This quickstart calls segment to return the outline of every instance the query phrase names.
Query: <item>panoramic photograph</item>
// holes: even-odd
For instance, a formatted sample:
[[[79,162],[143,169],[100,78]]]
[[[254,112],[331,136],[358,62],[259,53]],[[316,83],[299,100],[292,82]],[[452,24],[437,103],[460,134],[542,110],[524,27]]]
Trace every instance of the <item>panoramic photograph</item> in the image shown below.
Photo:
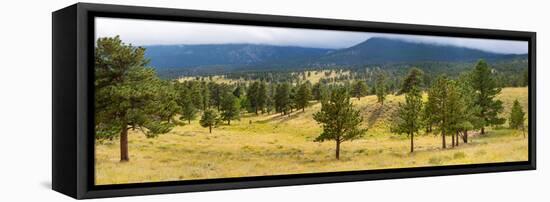
[[[529,78],[528,41],[523,41],[311,29],[96,17],[95,22],[94,72],[95,142],[95,185],[123,184],[318,173],[480,164],[528,161],[528,84]]]

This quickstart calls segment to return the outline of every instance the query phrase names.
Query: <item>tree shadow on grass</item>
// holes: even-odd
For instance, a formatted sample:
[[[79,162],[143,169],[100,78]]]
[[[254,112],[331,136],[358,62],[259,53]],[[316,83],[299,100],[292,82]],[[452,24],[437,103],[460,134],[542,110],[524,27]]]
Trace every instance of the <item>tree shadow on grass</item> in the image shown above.
[[[296,110],[298,111],[293,111],[293,112],[286,115],[280,115],[274,116],[264,120],[258,121],[255,122],[257,123],[268,123],[274,121],[278,121],[285,122],[290,121],[299,117],[300,114],[304,114],[305,112],[301,110]]]
[[[383,112],[383,106],[379,104],[376,104],[377,106],[374,110],[370,112],[370,116],[369,114],[367,118],[367,123],[369,127],[372,127],[378,120],[382,114]],[[366,106],[365,108],[372,107],[370,106]]]

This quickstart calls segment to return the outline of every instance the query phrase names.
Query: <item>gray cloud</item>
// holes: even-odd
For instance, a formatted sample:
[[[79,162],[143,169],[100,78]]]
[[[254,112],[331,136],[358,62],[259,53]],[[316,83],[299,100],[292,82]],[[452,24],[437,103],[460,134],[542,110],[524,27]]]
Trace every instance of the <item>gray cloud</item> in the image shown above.
[[[361,32],[339,31],[270,27],[214,24],[208,23],[196,23],[129,19],[107,18],[96,18],[96,37],[105,37],[119,35],[123,41],[137,45],[197,44],[215,44],[238,43],[265,44],[287,46],[294,46],[328,48],[347,48],[372,37],[396,38],[417,43],[432,43],[444,45],[452,45],[472,48],[501,53],[528,53],[527,42],[518,41],[447,37],[375,33]]]

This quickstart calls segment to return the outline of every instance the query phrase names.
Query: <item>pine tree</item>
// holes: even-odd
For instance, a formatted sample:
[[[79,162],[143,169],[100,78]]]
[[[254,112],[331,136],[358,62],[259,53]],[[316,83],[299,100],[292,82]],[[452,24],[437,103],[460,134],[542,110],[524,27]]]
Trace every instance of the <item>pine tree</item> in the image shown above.
[[[308,105],[311,98],[311,91],[310,84],[311,83],[307,82],[300,85],[296,93],[296,104],[297,108],[301,108],[303,112],[305,109]]]
[[[398,94],[408,93],[413,87],[416,87],[420,89],[422,85],[422,81],[424,73],[423,71],[415,67],[414,67],[410,69],[408,74],[405,78],[403,82],[402,86]]]
[[[95,50],[95,80],[94,84],[95,90],[95,139],[112,139],[119,136],[120,142],[120,162],[129,161],[128,142],[128,130],[133,129],[143,130],[148,138],[169,132],[174,125],[170,120],[174,114],[181,110],[176,101],[177,94],[173,87],[162,81],[157,77],[154,70],[146,67],[148,60],[144,58],[145,49],[131,46],[123,43],[118,36],[113,38],[101,38],[97,40]]]
[[[357,98],[359,100],[362,98],[360,97],[367,95],[368,89],[368,88],[365,82],[361,80],[359,80],[354,83],[352,92],[353,96]]]
[[[259,104],[260,104],[258,100],[259,94],[260,83],[257,81],[256,81],[252,83],[247,90],[247,99],[250,105],[252,111],[256,113],[254,114],[258,114],[259,106],[260,108]]]
[[[504,123],[505,119],[497,117],[498,115],[503,109],[501,100],[495,100],[496,95],[497,95],[501,92],[501,88],[498,87],[495,77],[492,73],[491,69],[485,61],[480,60],[476,65],[472,73],[472,86],[475,91],[475,101],[476,105],[480,107],[480,111],[476,115],[481,119],[483,124],[481,128],[481,134],[485,134],[485,127],[492,125],[499,125]]]
[[[451,111],[449,95],[452,91],[449,79],[445,76],[439,76],[436,80],[433,85],[428,92],[429,99],[428,103],[432,105],[432,112],[436,112],[431,114],[432,117],[430,118],[436,126],[437,126],[442,138],[442,148],[446,148],[446,135],[450,133],[454,132],[452,127],[451,120],[452,113]]]
[[[394,131],[400,134],[406,134],[410,139],[410,153],[414,152],[414,134],[420,132],[418,131],[422,128],[421,113],[423,102],[421,93],[416,86],[413,86],[408,92],[405,97],[405,104],[400,103],[397,116],[396,125]]]
[[[482,122],[479,117],[475,116],[480,112],[480,107],[475,104],[475,99],[472,95],[476,94],[471,84],[471,73],[464,73],[459,76],[457,83],[457,88],[460,94],[461,99],[465,106],[465,110],[461,113],[463,121],[461,127],[460,125],[459,130],[462,134],[462,138],[464,143],[468,143],[468,130],[480,129],[482,126]]]
[[[211,109],[208,109],[204,111],[202,116],[199,122],[202,127],[208,127],[209,129],[209,133],[212,133],[212,127],[216,125],[218,122],[218,113],[215,111]]]
[[[380,103],[383,105],[387,95],[388,94],[387,90],[386,77],[387,77],[385,73],[381,71],[379,72],[378,73],[376,79],[376,84],[375,89],[378,101]]]
[[[286,115],[290,109],[291,102],[290,97],[290,85],[287,83],[282,83],[284,84],[279,84],[276,89],[275,98],[275,104],[276,112],[281,113],[284,115]]]
[[[233,95],[238,98],[242,98],[241,97],[243,93],[242,91],[243,91],[241,86],[239,85],[237,85],[237,86],[233,92]]]
[[[335,141],[336,145],[335,156],[336,154],[336,159],[340,159],[340,145],[342,142],[351,141],[361,137],[367,130],[360,128],[363,119],[358,110],[354,109],[352,104],[350,101],[350,96],[345,88],[339,88],[332,91],[332,94],[330,100],[322,103],[321,110],[313,115],[313,117],[318,123],[322,125],[323,131],[315,140],[320,142],[327,141]]]
[[[522,129],[523,135],[525,138],[525,127],[524,129],[525,114],[523,111],[522,107],[517,99],[516,99],[513,104],[511,111],[509,120],[509,124],[510,128],[515,129]]]
[[[238,120],[240,117],[240,104],[238,99],[231,93],[227,92],[223,97],[222,95],[221,106],[221,116],[222,120],[227,121],[228,125],[230,125],[232,119],[233,120]]]
[[[191,95],[193,104],[196,108],[203,110],[207,107],[205,105],[204,102],[204,98],[203,94],[204,92],[201,87],[200,82],[196,81],[192,82],[190,82]]]
[[[197,109],[194,105],[192,101],[191,90],[186,87],[182,85],[180,85],[179,90],[180,96],[178,100],[178,103],[182,109],[182,111],[180,119],[183,120],[187,120],[190,125],[191,120],[195,119],[196,117]]]
[[[259,85],[258,87],[257,98],[256,97],[258,107],[261,110],[262,114],[265,113],[266,104],[267,104],[268,95],[268,91],[266,83],[262,81]]]

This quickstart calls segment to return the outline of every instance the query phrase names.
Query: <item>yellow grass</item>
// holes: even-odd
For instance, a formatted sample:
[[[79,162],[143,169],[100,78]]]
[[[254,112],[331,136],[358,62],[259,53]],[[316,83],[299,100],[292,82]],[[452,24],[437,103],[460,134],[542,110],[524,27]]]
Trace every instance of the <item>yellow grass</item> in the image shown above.
[[[364,127],[370,128],[366,136],[359,140],[342,143],[341,160],[334,160],[334,142],[317,143],[312,140],[322,131],[312,118],[312,114],[320,109],[320,104],[314,103],[303,112],[299,111],[284,117],[278,114],[256,116],[249,114],[243,116],[240,121],[232,121],[230,126],[222,125],[214,129],[210,135],[207,128],[200,127],[197,121],[192,121],[191,124],[174,128],[172,132],[153,139],[148,139],[138,131],[131,131],[129,137],[130,162],[119,163],[119,146],[117,140],[96,145],[96,184],[112,184],[218,178],[324,172],[430,166],[519,161],[526,161],[528,157],[527,139],[518,131],[506,129],[491,129],[486,136],[473,136],[468,144],[461,143],[458,148],[441,149],[441,137],[430,134],[423,134],[415,138],[415,153],[409,154],[409,139],[405,136],[389,133],[390,115],[396,109],[397,103],[403,100],[403,96],[389,96],[383,107],[376,102],[376,97],[370,96],[352,100],[355,106],[360,109],[365,120]],[[507,88],[502,91],[501,99],[506,107],[505,111],[509,111],[512,102],[517,97],[526,108],[527,96],[527,88]],[[450,136],[446,140],[450,148]]]

